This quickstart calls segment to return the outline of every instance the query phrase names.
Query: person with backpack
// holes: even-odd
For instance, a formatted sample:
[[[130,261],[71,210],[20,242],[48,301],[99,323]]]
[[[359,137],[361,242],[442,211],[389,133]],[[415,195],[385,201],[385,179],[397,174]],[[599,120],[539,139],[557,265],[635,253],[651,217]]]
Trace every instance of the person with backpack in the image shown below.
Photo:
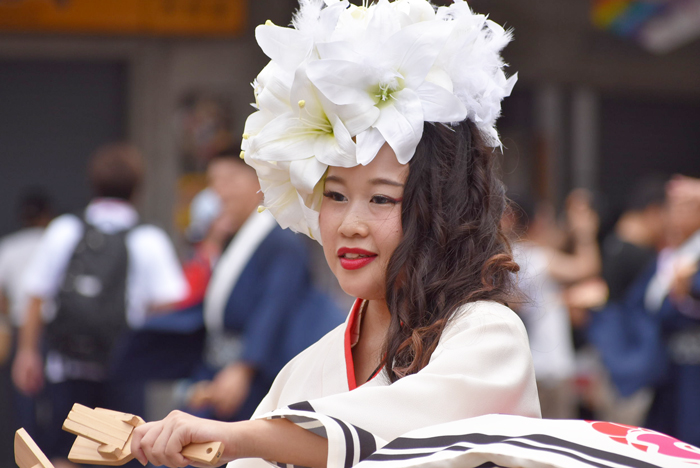
[[[154,226],[140,223],[138,214],[132,202],[143,176],[141,157],[137,149],[126,143],[112,143],[99,148],[90,160],[88,174],[94,197],[82,213],[61,215],[49,225],[28,267],[23,280],[29,297],[25,321],[19,333],[18,351],[13,366],[13,380],[17,388],[26,395],[36,395],[44,388],[51,404],[49,434],[45,451],[60,464],[67,455],[72,441],[72,436],[58,429],[74,403],[112,408],[136,414],[143,414],[143,394],[140,385],[110,376],[110,370],[120,355],[127,332],[142,325],[150,311],[183,300],[188,288],[174,249],[165,232]],[[44,303],[55,301],[55,315],[45,323],[40,313]]]

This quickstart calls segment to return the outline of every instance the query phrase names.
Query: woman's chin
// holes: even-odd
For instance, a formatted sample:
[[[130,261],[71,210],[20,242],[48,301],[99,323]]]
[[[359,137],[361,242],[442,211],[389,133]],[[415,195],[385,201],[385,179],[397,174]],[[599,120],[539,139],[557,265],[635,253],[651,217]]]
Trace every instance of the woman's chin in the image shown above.
[[[386,294],[385,285],[385,278],[380,264],[375,261],[365,266],[355,269],[346,269],[338,260],[331,268],[342,290],[349,296],[369,300],[384,300]]]
[[[385,296],[385,292],[383,288],[378,288],[376,283],[369,285],[364,281],[362,285],[357,282],[349,281],[340,281],[340,282],[341,289],[349,296],[367,300],[383,300]]]

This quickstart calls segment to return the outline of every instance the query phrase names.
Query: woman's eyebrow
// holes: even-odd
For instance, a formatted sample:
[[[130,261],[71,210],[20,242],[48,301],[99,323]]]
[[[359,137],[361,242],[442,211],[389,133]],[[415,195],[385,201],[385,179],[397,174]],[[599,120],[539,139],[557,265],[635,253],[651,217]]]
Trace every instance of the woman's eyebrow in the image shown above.
[[[374,178],[369,181],[370,184],[375,185],[388,185],[398,187],[404,187],[404,184],[390,179],[382,178]]]
[[[329,181],[343,184],[345,183],[344,179],[343,179],[340,177],[332,175],[330,175],[326,177],[325,181],[327,182]]]

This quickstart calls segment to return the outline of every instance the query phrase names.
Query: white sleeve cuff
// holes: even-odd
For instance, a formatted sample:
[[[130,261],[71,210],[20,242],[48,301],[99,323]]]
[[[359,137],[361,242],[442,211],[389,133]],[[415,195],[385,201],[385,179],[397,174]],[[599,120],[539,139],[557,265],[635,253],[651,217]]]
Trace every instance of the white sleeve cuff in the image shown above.
[[[312,406],[307,402],[302,402],[261,415],[258,419],[273,419],[284,418],[303,428],[308,430],[328,440],[328,453],[327,468],[350,468],[374,453],[378,448],[384,446],[387,442],[363,429],[359,428],[339,419],[315,412]],[[285,463],[269,462],[274,466],[285,468],[300,468]]]

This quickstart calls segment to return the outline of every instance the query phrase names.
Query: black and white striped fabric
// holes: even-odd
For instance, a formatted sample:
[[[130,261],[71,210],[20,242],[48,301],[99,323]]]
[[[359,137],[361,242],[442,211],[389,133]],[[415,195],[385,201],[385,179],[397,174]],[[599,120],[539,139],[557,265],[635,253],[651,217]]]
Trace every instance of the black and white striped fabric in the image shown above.
[[[506,415],[487,415],[428,427],[410,432],[388,443],[362,429],[332,417],[315,412],[307,401],[264,415],[268,418],[287,418],[294,423],[328,439],[329,447],[328,468],[463,468],[687,468],[700,467],[700,450],[666,435],[646,429],[612,423],[577,420],[548,420]],[[275,464],[285,468],[292,465]]]
[[[318,435],[328,439],[329,451],[329,461],[328,468],[351,468],[374,453],[380,447],[387,445],[385,441],[362,429],[338,419],[315,412],[309,402],[301,402],[280,410],[269,413],[263,417],[268,419],[285,418],[298,425]],[[273,463],[283,468],[291,468],[295,465]]]

